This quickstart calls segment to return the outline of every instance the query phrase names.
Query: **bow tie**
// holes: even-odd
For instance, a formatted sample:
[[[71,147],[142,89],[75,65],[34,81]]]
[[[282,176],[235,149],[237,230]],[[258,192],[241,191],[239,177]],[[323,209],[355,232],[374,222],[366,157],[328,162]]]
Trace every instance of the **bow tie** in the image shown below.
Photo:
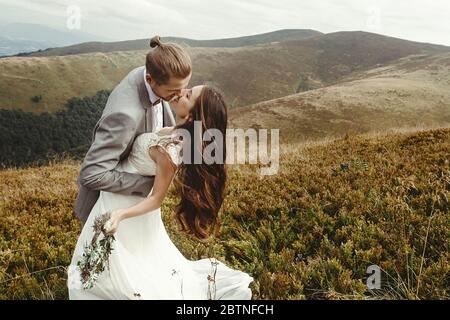
[[[161,99],[159,99],[153,103],[152,106],[153,107],[157,105],[161,102]]]

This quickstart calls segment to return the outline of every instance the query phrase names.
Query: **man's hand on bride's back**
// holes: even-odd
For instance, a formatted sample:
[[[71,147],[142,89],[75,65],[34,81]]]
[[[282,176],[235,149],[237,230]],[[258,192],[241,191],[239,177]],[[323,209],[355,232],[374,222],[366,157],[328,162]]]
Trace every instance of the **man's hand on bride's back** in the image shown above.
[[[119,210],[116,210],[111,213],[111,217],[105,224],[105,228],[106,234],[111,235],[115,234],[116,233],[120,223],[123,219],[123,215],[122,214],[123,210]]]

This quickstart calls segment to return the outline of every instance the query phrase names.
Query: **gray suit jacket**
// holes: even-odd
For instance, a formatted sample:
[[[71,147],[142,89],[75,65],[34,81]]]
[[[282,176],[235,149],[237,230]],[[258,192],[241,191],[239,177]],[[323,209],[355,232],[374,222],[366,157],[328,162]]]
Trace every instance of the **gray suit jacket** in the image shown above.
[[[130,173],[116,171],[117,164],[129,155],[135,138],[142,133],[153,131],[152,124],[151,104],[145,84],[143,73],[145,67],[139,67],[130,72],[111,93],[101,118],[94,128],[93,142],[85,157],[77,182],[79,190],[74,209],[76,216],[85,223],[99,196],[101,190],[109,192],[146,197],[153,187],[154,177],[146,177]],[[163,101],[163,110],[164,126],[175,126],[175,120],[167,102]]]

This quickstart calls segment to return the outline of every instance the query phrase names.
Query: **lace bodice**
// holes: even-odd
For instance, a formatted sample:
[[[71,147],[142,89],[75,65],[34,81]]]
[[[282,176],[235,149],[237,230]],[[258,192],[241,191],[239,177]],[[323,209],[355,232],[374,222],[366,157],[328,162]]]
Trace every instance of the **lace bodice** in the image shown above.
[[[156,172],[156,165],[153,159],[150,157],[149,152],[150,147],[158,145],[166,151],[175,165],[179,165],[181,161],[180,150],[181,152],[181,142],[169,134],[164,134],[160,131],[154,132],[144,133],[138,136],[135,140],[131,151],[127,161],[135,168],[140,175],[147,176],[154,176]]]

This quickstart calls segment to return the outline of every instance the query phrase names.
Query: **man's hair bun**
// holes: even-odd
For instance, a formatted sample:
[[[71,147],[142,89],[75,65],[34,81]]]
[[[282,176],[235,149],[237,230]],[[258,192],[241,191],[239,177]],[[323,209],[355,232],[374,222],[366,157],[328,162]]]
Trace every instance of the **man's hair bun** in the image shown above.
[[[150,47],[152,48],[156,48],[154,47],[160,46],[162,45],[161,41],[160,36],[156,36],[152,38],[150,42]]]

